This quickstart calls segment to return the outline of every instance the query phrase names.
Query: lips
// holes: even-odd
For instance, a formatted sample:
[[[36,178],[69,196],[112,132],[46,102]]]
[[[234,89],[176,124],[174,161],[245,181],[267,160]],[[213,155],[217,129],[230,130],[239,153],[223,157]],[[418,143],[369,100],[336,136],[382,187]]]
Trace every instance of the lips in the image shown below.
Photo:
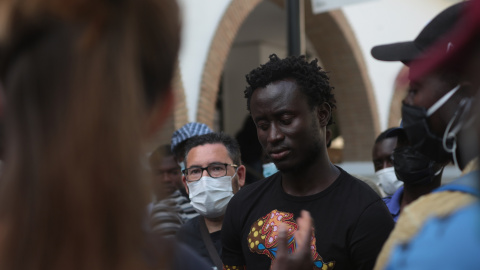
[[[276,149],[269,152],[270,157],[274,160],[280,160],[285,158],[290,152],[290,150],[288,149]]]

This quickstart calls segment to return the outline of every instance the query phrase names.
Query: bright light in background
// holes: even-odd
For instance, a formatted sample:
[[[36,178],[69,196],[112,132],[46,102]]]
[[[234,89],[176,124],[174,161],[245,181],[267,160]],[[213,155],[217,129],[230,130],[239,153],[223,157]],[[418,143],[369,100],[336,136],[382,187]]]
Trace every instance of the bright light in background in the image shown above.
[[[333,9],[337,9],[344,6],[351,4],[356,4],[367,1],[374,1],[372,0],[311,0],[312,10],[313,13],[316,14],[328,11]]]

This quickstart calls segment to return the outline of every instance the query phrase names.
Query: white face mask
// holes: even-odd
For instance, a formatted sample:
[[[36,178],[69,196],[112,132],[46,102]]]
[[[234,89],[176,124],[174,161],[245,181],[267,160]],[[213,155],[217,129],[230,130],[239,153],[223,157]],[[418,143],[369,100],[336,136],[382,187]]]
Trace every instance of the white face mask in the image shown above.
[[[276,173],[278,170],[273,162],[269,162],[271,163],[264,164],[262,165],[263,169],[263,176],[266,178]]]
[[[208,218],[215,218],[223,215],[230,200],[233,196],[232,183],[232,179],[236,173],[232,176],[225,176],[217,178],[213,178],[208,176],[203,177],[197,181],[193,182],[187,182],[189,193],[190,202],[194,209],[201,215]]]
[[[395,174],[394,167],[390,167],[379,170],[375,173],[379,179],[379,185],[388,196],[393,195],[397,189],[403,185],[402,181],[398,180]]]

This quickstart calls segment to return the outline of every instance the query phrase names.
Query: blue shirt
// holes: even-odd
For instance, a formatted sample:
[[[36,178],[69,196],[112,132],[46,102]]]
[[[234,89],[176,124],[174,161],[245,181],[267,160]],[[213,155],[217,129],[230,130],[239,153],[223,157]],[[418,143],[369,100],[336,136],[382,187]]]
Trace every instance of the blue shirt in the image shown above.
[[[400,214],[401,201],[403,194],[404,188],[402,185],[392,196],[388,196],[383,198],[382,199],[388,207],[389,211],[391,214],[394,221],[397,222],[398,219]]]
[[[393,249],[392,255],[389,263],[385,269],[392,270],[407,269],[411,270],[420,269],[480,269],[480,203],[476,202],[459,210],[445,218],[433,218],[426,223],[416,237],[407,244],[400,245]]]
[[[476,200],[475,202],[457,210],[446,217],[438,217],[432,218],[426,221],[416,236],[411,239],[408,243],[398,245],[392,251],[390,259],[385,269],[389,270],[410,269],[467,269],[480,269],[480,201]],[[464,175],[447,185],[441,187],[433,192],[459,191],[480,197],[479,186],[478,186],[480,174],[477,170]]]

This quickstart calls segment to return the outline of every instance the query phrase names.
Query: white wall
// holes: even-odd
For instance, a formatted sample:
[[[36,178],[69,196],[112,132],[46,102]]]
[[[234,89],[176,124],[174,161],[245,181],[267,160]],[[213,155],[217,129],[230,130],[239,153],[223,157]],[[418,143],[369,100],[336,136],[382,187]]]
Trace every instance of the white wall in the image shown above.
[[[179,59],[183,85],[185,90],[189,121],[196,121],[197,106],[199,97],[201,78],[206,59],[208,55],[209,47],[219,23],[231,0],[178,0],[183,13],[182,45],[180,51],[180,55]]]
[[[375,60],[370,55],[370,50],[373,46],[387,43],[411,40],[415,38],[420,31],[428,22],[432,18],[446,7],[460,1],[456,0],[377,0],[346,6],[343,10],[352,27],[361,48],[373,86],[378,108],[381,129],[387,129],[389,108],[392,95],[394,78],[403,64],[396,62],[383,62]],[[194,121],[196,116],[202,72],[208,54],[208,50],[216,28],[231,0],[210,0],[206,1],[194,0],[179,0],[184,12],[183,42],[180,54],[180,65],[183,83],[186,94],[189,120]],[[305,0],[307,4],[310,0]],[[262,56],[262,60],[267,58]]]
[[[403,64],[399,62],[385,62],[376,60],[370,55],[370,51],[373,46],[384,44],[413,40],[432,18],[445,8],[459,1],[451,0],[380,0],[347,6],[342,9],[348,20],[356,36],[362,51],[374,90],[379,114],[381,131],[387,129],[390,104],[393,93],[394,81]]]

